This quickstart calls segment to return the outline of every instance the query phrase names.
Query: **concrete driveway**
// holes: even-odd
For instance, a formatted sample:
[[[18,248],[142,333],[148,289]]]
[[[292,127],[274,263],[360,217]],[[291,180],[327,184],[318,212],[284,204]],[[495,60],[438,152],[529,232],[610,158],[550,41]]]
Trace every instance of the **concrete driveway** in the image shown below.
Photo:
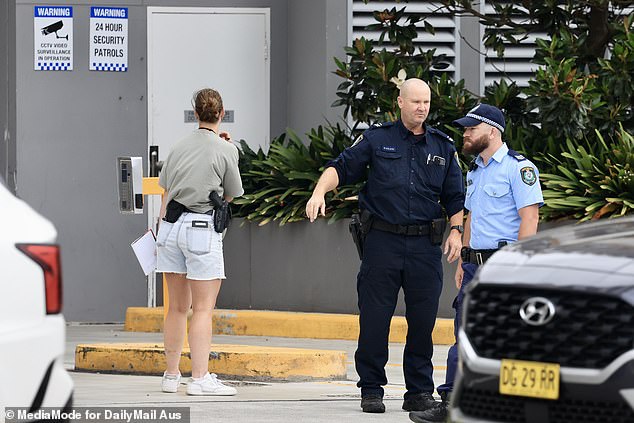
[[[402,369],[403,344],[390,344],[390,358],[387,366],[388,384],[385,388],[386,414],[373,415],[361,412],[359,405],[360,398],[353,360],[356,342],[352,341],[290,338],[214,335],[213,343],[221,343],[281,347],[339,350],[347,352],[347,380],[282,383],[278,382],[228,381],[238,389],[238,395],[233,397],[193,397],[185,395],[185,384],[175,395],[160,392],[160,377],[85,373],[71,372],[75,385],[75,407],[106,407],[113,411],[127,407],[161,407],[169,412],[174,407],[189,407],[190,422],[229,422],[233,423],[252,422],[290,423],[327,422],[409,422],[408,413],[401,409],[403,395],[405,391]],[[67,350],[64,363],[69,370],[74,369],[74,352],[76,344],[85,343],[118,342],[162,342],[162,333],[125,332],[122,325],[84,325],[70,324],[67,328]],[[436,385],[444,382],[448,346],[436,346],[434,351],[435,381]]]

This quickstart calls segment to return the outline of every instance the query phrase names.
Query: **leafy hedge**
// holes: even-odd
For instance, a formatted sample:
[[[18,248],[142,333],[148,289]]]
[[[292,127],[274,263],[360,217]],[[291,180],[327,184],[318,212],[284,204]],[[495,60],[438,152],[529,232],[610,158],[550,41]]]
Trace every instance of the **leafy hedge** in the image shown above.
[[[546,159],[556,171],[553,173],[540,175],[544,186],[545,207],[541,211],[547,218],[568,217],[585,220],[607,216],[621,216],[634,212],[634,137],[621,127],[615,143],[609,146],[597,129],[596,136],[599,142],[593,145],[586,138],[576,145],[569,139],[560,157],[549,155]]]
[[[610,38],[605,57],[590,56],[588,45],[589,30],[583,26],[583,15],[575,15],[575,3],[570,10],[557,9],[564,19],[548,31],[548,39],[538,39],[534,62],[540,66],[526,88],[502,80],[486,87],[484,97],[479,98],[464,88],[464,81],[452,81],[443,70],[447,67],[447,58],[432,51],[415,50],[413,41],[420,30],[433,34],[435,29],[425,22],[422,28],[415,26],[423,17],[407,15],[404,7],[374,12],[376,22],[368,28],[382,30],[380,41],[387,39],[398,48],[390,51],[361,37],[344,49],[348,60],[335,59],[335,73],[343,79],[337,90],[338,99],[332,106],[344,106],[343,117],[353,119],[352,128],[328,125],[311,130],[304,142],[291,130],[272,141],[268,154],[252,151],[242,142],[241,169],[247,194],[236,201],[236,214],[264,224],[274,220],[282,224],[304,219],[305,206],[326,163],[350,145],[360,128],[378,121],[398,119],[399,111],[396,101],[400,84],[406,78],[417,77],[429,82],[432,93],[432,107],[426,122],[455,136],[457,149],[461,149],[461,134],[448,124],[463,115],[480,101],[495,105],[504,110],[507,120],[504,138],[510,146],[531,158],[540,169],[546,204],[541,213],[543,219],[549,220],[562,218],[591,219],[624,215],[634,211],[633,149],[632,134],[634,127],[634,47],[633,14],[609,21]],[[361,184],[341,187],[327,198],[328,217],[333,220],[348,216],[356,209],[358,203],[345,199],[357,195]],[[498,35],[485,34],[485,41],[501,52]],[[442,0],[446,4],[456,9],[470,3]],[[539,11],[547,14],[547,9],[557,5],[543,4]],[[580,22],[578,26],[561,24],[565,22]],[[472,158],[460,156],[464,163]]]
[[[238,206],[236,214],[263,225],[272,221],[278,221],[280,225],[305,219],[305,206],[327,162],[338,156],[350,143],[350,138],[347,132],[338,125],[325,127],[320,126],[310,132],[307,146],[291,129],[271,142],[270,148],[266,156],[260,149],[257,153],[251,150],[245,142],[241,141],[242,151],[240,160],[242,177],[244,181],[245,195],[233,201]],[[357,209],[357,201],[345,198],[356,196],[362,187],[362,183],[355,185],[342,186],[328,195],[327,200],[329,217],[334,220],[349,216]]]

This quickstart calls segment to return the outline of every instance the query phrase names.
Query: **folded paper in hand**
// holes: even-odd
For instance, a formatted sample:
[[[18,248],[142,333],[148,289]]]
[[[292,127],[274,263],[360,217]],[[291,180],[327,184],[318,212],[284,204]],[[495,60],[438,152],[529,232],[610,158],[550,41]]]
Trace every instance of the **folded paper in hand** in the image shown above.
[[[156,269],[156,242],[155,237],[151,229],[130,244],[143,271],[146,276]]]

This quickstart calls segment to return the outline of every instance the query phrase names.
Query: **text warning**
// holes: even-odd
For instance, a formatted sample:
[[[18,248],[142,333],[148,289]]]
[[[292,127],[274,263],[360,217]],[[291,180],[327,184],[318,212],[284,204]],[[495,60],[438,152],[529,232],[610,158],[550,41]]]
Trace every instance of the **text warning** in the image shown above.
[[[125,72],[128,68],[128,8],[104,7],[91,7],[90,30],[90,50],[89,69],[97,71],[106,71]]]

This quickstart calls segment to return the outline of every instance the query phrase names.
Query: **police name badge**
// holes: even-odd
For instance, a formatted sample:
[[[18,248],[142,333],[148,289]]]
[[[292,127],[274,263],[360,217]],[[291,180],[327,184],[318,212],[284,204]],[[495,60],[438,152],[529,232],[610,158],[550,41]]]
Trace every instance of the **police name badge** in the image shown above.
[[[536,183],[537,179],[534,169],[531,167],[523,167],[520,171],[521,178],[524,183],[530,186],[534,185]]]

